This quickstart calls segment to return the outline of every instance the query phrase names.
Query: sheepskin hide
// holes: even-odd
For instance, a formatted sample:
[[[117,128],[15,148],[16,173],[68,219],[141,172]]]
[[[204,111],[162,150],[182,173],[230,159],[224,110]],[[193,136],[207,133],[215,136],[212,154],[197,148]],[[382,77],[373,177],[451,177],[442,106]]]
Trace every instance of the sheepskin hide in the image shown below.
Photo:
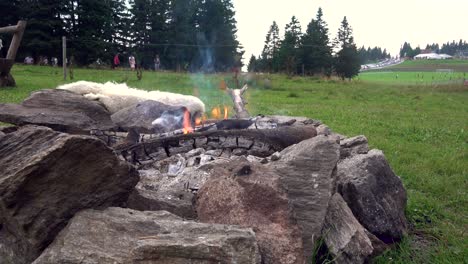
[[[111,82],[108,82],[104,84],[85,81],[78,81],[78,82],[62,85],[56,88],[67,90],[82,95],[91,100],[97,100],[104,104],[104,105],[112,115],[122,109],[123,109],[147,100],[152,100],[173,106],[183,106],[187,108],[193,116],[200,116],[205,110],[205,104],[198,98],[193,96],[161,91],[146,91],[128,87],[126,84],[119,84]]]

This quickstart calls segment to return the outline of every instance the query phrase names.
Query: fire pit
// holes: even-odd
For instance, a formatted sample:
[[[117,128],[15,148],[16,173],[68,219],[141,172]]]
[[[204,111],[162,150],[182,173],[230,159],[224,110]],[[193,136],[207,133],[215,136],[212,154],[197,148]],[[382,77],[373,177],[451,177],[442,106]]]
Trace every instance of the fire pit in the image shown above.
[[[190,254],[183,250],[170,250],[175,243],[185,248],[195,233],[196,225],[186,225],[188,219],[205,224],[206,230],[229,230],[233,224],[250,238],[235,240],[235,247],[223,243],[232,238],[228,235],[215,235],[229,250],[221,254],[249,258],[245,263],[311,263],[315,252],[325,252],[322,257],[330,256],[340,263],[363,263],[386,249],[387,245],[401,240],[406,233],[407,224],[405,216],[406,194],[400,179],[393,173],[382,151],[368,149],[367,139],[363,136],[348,138],[335,133],[319,121],[303,117],[267,116],[249,117],[243,106],[240,89],[234,93],[236,116],[231,118],[218,112],[217,119],[195,119],[183,108],[172,111],[174,115],[182,115],[181,122],[168,131],[140,130],[140,127],[126,127],[126,132],[113,121],[109,112],[99,102],[87,100],[84,96],[61,90],[43,90],[33,94],[20,105],[0,104],[0,121],[13,123],[19,126],[0,135],[0,163],[9,173],[5,179],[0,178],[0,190],[10,190],[19,196],[20,202],[12,195],[6,197],[12,206],[3,208],[13,220],[3,226],[16,225],[18,219],[27,219],[12,236],[29,235],[23,241],[39,241],[35,251],[28,257],[29,263],[41,254],[43,262],[37,263],[65,262],[58,253],[64,248],[71,250],[66,255],[79,260],[94,260],[101,256],[118,256],[128,260],[141,252],[132,247],[146,241],[146,252],[167,252],[168,259],[194,259],[202,252],[212,252],[210,244],[199,234],[200,243]],[[75,246],[89,246],[74,240],[93,241],[97,237],[109,242],[124,229],[141,231],[146,237],[133,237],[126,248],[88,245],[98,252],[80,249]],[[177,226],[194,226],[171,240],[165,239],[166,232],[145,223],[152,223],[163,214],[177,215]],[[123,194],[112,205],[124,207],[101,211],[86,211],[86,224],[67,225],[67,221],[79,210],[88,209],[90,196],[95,200],[92,208],[99,208],[118,196],[105,191],[109,188]],[[54,201],[57,206],[65,202],[59,218],[55,210],[45,211],[36,201]],[[32,210],[20,210],[23,203],[44,214],[39,216],[33,211],[31,217],[23,217]],[[63,196],[57,197],[57,192],[48,190],[50,181],[62,189]],[[75,185],[83,185],[82,179],[89,179],[86,196]],[[44,228],[36,232],[27,232],[21,228],[28,225]],[[54,232],[49,232],[49,219],[56,221]],[[149,255],[137,255],[138,259],[156,260]],[[12,146],[22,151],[10,158]],[[80,211],[71,221],[84,221]],[[15,247],[13,256],[20,256],[24,253]],[[67,161],[66,165],[55,161],[59,158]],[[84,227],[90,232],[72,231]],[[22,173],[30,170],[34,172],[26,177]],[[73,167],[73,174],[62,173]],[[86,228],[102,224],[105,228]],[[30,184],[10,185],[24,181]],[[47,128],[27,125],[48,126],[56,131]],[[248,248],[251,255],[242,255]],[[50,237],[35,237],[50,233]],[[58,260],[47,261],[54,255]],[[82,201],[78,208],[74,201]],[[34,158],[29,158],[30,152],[34,152]],[[120,184],[126,182],[125,191]],[[55,236],[62,227],[61,235]],[[98,195],[92,191],[102,190]]]
[[[264,158],[289,146],[317,135],[316,127],[320,125],[319,121],[302,118],[298,119],[282,117],[260,117],[248,119],[227,119],[207,124],[200,125],[190,129],[191,133],[186,133],[182,130],[159,134],[144,134],[140,135],[135,131],[127,133],[121,133],[117,136],[112,136],[115,140],[109,140],[113,148],[127,160],[135,164],[144,164],[201,148],[206,151],[219,150],[225,157],[245,155],[252,155],[260,158]]]

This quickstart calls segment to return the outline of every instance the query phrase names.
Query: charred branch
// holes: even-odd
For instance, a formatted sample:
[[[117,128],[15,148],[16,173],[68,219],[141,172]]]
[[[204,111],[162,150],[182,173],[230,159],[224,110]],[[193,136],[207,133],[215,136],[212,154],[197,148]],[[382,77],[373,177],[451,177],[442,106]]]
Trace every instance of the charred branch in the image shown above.
[[[198,132],[161,138],[152,139],[148,141],[135,144],[130,146],[126,144],[119,145],[114,148],[116,152],[121,154],[125,159],[142,162],[146,160],[157,159],[162,155],[166,157],[180,153],[184,153],[196,148],[213,149],[217,149],[244,150],[249,154],[261,157],[266,157],[289,146],[300,142],[306,139],[311,138],[317,135],[316,129],[312,126],[301,126],[293,127],[280,127],[276,129],[265,129],[221,130]]]
[[[244,98],[243,99],[243,95],[248,88],[247,84],[245,85],[244,85],[242,89],[232,89],[228,88],[227,91],[231,97],[233,101],[234,105],[234,109],[236,113],[236,117],[239,118],[248,118],[251,116],[250,115],[246,109],[245,106],[247,104]]]

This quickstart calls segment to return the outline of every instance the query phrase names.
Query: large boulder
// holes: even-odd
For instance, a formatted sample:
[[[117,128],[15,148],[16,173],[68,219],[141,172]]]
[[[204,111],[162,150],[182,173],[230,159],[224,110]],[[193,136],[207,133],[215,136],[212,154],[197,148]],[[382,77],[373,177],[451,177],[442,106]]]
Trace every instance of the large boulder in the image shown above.
[[[280,177],[281,184],[286,191],[296,219],[301,231],[303,246],[303,253],[310,263],[316,242],[320,236],[328,206],[334,187],[334,181],[337,163],[339,159],[339,146],[332,137],[318,136],[311,139],[305,140],[297,144],[284,149],[280,154],[281,158],[277,161],[271,163],[269,166],[275,170]]]
[[[207,224],[185,221],[165,211],[143,212],[120,208],[109,208],[103,211],[91,210],[84,210],[75,215],[66,228],[62,230],[55,240],[33,264],[65,263],[72,264],[86,263],[107,264],[146,263],[202,264],[225,263],[260,264],[260,258],[254,232],[250,229],[243,229],[231,226]]]
[[[352,263],[356,264],[363,263],[371,256],[374,251],[371,240],[370,240],[361,224],[357,221],[346,203],[339,193],[335,193],[330,200],[328,211],[325,220],[325,224],[322,231],[325,243],[335,263],[339,264]]]
[[[36,258],[75,213],[84,208],[102,208],[121,205],[127,200],[129,194],[138,181],[138,173],[133,167],[122,161],[101,141],[88,136],[75,136],[56,132],[46,127],[25,126],[14,132],[4,135],[0,141],[0,167],[2,172],[0,176],[0,258],[3,263],[29,263]]]
[[[323,136],[318,136],[289,147],[276,154],[273,162],[266,165],[260,165],[253,162],[242,162],[235,160],[213,170],[212,176],[203,186],[198,194],[196,208],[200,221],[215,223],[233,224],[255,228],[264,263],[304,263],[311,260],[316,240],[320,237],[329,202],[334,188],[333,184],[336,171],[336,165],[339,159],[339,146],[334,139]]]
[[[168,131],[179,129],[183,127],[183,121],[184,113],[188,108],[181,106],[171,106],[152,100],[147,100],[123,109],[113,114],[111,117],[114,123],[124,130],[128,130],[131,128],[137,129],[141,133]]]
[[[387,243],[398,241],[406,234],[407,226],[407,221],[404,213],[407,199],[407,195],[400,178],[394,174],[381,150],[372,150],[367,154],[356,155],[341,161],[338,166],[337,190],[342,196],[349,206],[355,216],[364,227],[383,241]]]
[[[17,125],[21,125],[32,124],[46,126],[58,131],[64,132],[79,133],[87,132],[91,130],[113,130],[115,126],[111,120],[109,112],[101,104],[96,101],[91,101],[80,95],[68,91],[55,89],[48,89],[35,92],[19,105],[15,104],[0,104],[0,121]]]
[[[255,230],[262,257],[263,263],[282,263],[287,264],[304,263],[303,249],[300,231],[292,214],[287,195],[280,185],[279,176],[272,170],[258,163],[251,163],[243,158],[238,158],[212,170],[212,176],[202,187],[198,193],[196,206],[199,222],[230,224],[250,227]]]

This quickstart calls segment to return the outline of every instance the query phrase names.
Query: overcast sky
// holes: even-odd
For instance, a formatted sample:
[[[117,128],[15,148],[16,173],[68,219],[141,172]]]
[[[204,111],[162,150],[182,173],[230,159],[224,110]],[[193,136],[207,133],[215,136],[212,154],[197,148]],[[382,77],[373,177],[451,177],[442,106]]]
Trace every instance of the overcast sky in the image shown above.
[[[248,63],[248,60],[253,53],[257,57],[262,51],[266,34],[274,19],[279,25],[281,37],[283,37],[285,24],[289,23],[294,14],[301,23],[303,33],[306,29],[307,25],[316,14],[319,7],[323,7],[324,19],[328,24],[332,39],[334,38],[344,16],[347,16],[348,21],[353,29],[355,41],[358,46],[378,46],[386,49],[394,56],[398,53],[401,45],[407,40],[414,48],[419,44],[423,49],[427,43],[444,43],[448,41],[463,39],[468,41],[468,0],[317,0],[233,0],[236,16],[238,32],[238,39],[245,48],[244,63]]]

